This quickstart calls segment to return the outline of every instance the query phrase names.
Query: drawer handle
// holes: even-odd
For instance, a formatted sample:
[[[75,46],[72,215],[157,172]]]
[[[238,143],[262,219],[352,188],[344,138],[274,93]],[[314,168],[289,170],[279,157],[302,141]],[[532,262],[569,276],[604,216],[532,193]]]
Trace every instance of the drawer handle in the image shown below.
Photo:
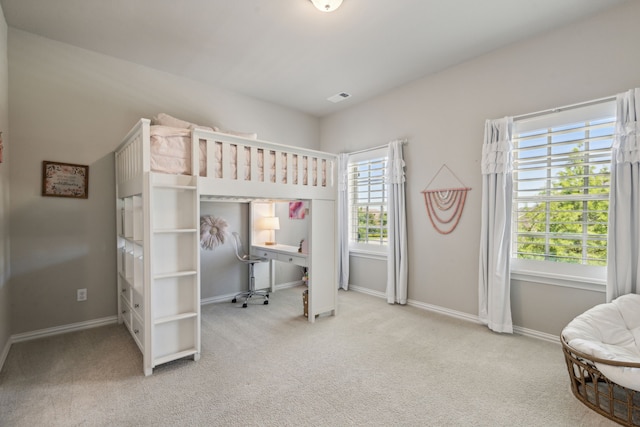
[[[126,310],[122,310],[122,314],[126,314],[127,311]]]
[[[140,306],[140,304],[134,304],[135,309],[136,308],[139,308]]]
[[[124,293],[128,290],[125,288],[123,288],[122,291]]]

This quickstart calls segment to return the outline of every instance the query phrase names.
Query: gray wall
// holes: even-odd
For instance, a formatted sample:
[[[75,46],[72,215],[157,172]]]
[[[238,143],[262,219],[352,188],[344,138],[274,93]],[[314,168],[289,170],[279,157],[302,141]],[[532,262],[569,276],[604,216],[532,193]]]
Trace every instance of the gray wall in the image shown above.
[[[226,91],[40,37],[10,28],[8,42],[10,87],[9,94],[12,141],[10,185],[12,196],[10,204],[11,224],[11,325],[13,334],[107,317],[116,315],[115,208],[113,151],[138,119],[165,112],[192,122],[240,131],[257,132],[260,139],[318,149],[319,119],[310,116]],[[81,200],[41,197],[41,165],[43,160],[49,160],[90,165],[89,200]],[[77,288],[88,288],[88,301],[76,302]],[[0,183],[6,186],[6,174],[3,170]]]
[[[8,111],[8,79],[7,56],[7,27],[3,12],[0,5],[0,130],[2,134],[4,149],[4,162],[0,164],[0,367],[2,362],[3,353],[9,341],[11,331],[10,318],[10,300],[9,289],[10,266],[9,205],[10,201],[9,168],[12,153],[9,152]]]
[[[219,246],[212,250],[201,249],[200,253],[201,267],[201,298],[204,300],[221,296],[237,293],[248,289],[247,268],[238,261],[235,256],[235,250],[232,242],[231,232],[235,231],[239,233],[242,238],[245,251],[247,250],[248,238],[249,203],[207,202],[202,202],[201,207],[201,215],[211,215],[225,220],[228,225],[229,240],[223,245]]]
[[[640,50],[636,47],[640,36],[640,2],[629,2],[596,17],[496,51],[411,83],[372,100],[325,118],[321,121],[321,149],[334,152],[350,151],[383,144],[393,139],[405,137],[410,140],[404,151],[407,162],[407,190],[409,245],[409,299],[473,315],[478,313],[478,292],[477,288],[481,190],[480,158],[485,120],[537,111],[612,95],[640,85]],[[569,320],[584,309],[605,300],[603,293],[513,281],[513,320],[517,326],[557,335]],[[461,221],[453,234],[441,235],[430,226],[421,193],[443,164],[447,165],[467,187],[471,187]],[[386,275],[371,267],[361,268],[361,264],[376,262],[352,257],[352,284],[378,291],[385,289]]]

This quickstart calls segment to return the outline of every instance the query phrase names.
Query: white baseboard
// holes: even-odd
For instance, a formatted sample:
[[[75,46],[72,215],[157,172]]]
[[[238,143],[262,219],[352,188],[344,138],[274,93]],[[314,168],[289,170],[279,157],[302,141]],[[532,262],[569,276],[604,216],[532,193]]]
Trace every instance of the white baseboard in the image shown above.
[[[377,291],[362,287],[359,286],[349,285],[347,289],[362,293],[377,297],[386,300],[386,293],[384,292]]]
[[[232,300],[237,293],[231,293],[233,294],[220,295],[208,298],[201,299],[201,306],[211,304],[217,303],[228,302]],[[301,280],[299,281],[289,282],[280,284],[276,284],[274,288],[276,291],[294,287],[299,286],[303,284]]]
[[[278,284],[275,285],[275,290],[279,290],[291,288],[303,285],[305,283],[301,280],[297,281],[289,282],[286,283]]]
[[[443,307],[408,299],[407,304],[424,310],[434,312],[478,324],[482,324],[478,316],[458,311],[453,310]],[[517,326],[513,326],[514,333],[521,335],[530,337],[557,344],[561,343],[558,336]],[[376,291],[362,287],[349,285],[349,289],[358,292],[363,293],[384,299],[386,300],[386,294],[383,292]]]
[[[514,333],[534,338],[560,345],[561,344],[560,337],[555,335],[542,332],[525,328],[518,326],[513,326]]]
[[[12,344],[12,340],[13,339],[9,338],[6,343],[5,346],[0,354],[0,370],[1,372],[5,362]]]
[[[467,321],[478,324],[481,324],[480,319],[475,315],[450,309],[440,306],[425,303],[413,300],[408,300],[406,305],[408,305],[423,309],[427,311],[443,314],[451,317]]]
[[[201,306],[211,304],[224,302],[228,302],[233,299],[233,298],[236,294],[237,293],[232,293],[234,294],[221,295],[213,297],[202,299],[202,297],[200,302]]]
[[[11,339],[11,343],[17,343],[41,338],[51,336],[93,328],[117,323],[117,316],[110,316],[108,317],[70,324],[23,333],[12,335]]]

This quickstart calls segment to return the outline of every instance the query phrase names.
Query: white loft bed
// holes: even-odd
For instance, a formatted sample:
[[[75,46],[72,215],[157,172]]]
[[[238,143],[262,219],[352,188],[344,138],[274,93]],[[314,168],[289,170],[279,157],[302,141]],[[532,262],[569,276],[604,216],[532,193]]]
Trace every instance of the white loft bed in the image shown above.
[[[150,375],[155,366],[184,357],[200,358],[200,286],[199,221],[201,197],[246,200],[307,200],[309,205],[308,256],[309,287],[308,306],[308,321],[314,322],[316,315],[329,312],[335,316],[337,303],[336,208],[336,155],[240,137],[198,128],[191,130],[151,126],[150,119],[141,119],[127,135],[115,153],[118,263],[118,322],[126,324],[143,355],[143,368],[145,375]]]

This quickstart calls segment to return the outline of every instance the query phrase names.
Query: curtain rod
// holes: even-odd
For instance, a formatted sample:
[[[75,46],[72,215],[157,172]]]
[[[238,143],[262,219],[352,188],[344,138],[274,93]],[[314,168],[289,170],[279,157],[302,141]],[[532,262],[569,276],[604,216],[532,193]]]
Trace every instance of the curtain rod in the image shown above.
[[[616,100],[616,96],[611,96],[588,101],[554,108],[549,109],[536,112],[513,116],[513,120],[515,121],[533,118],[551,113],[555,113],[572,109],[576,108],[583,107]]]
[[[382,149],[388,147],[388,144],[384,144],[382,145],[368,148],[360,150],[349,152],[346,153],[350,155],[365,153],[366,152]],[[402,145],[407,145],[409,140],[405,139],[400,139],[398,140],[402,142]]]

